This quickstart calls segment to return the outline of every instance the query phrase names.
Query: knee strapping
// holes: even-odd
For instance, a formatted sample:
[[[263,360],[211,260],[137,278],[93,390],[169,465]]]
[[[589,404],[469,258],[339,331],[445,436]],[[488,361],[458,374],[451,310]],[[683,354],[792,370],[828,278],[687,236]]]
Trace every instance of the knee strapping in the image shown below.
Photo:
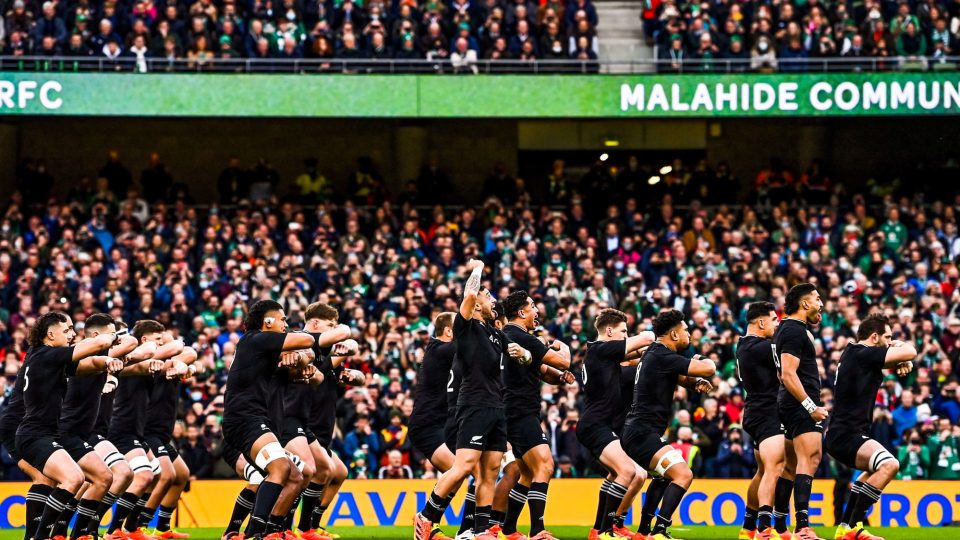
[[[255,458],[255,465],[262,470],[266,470],[268,464],[281,459],[287,459],[287,453],[279,443],[280,442],[271,442],[264,446]]]
[[[873,453],[870,458],[868,468],[869,472],[874,473],[880,469],[881,464],[890,460],[895,460],[894,456],[885,449],[881,448]]]
[[[682,454],[680,451],[673,449],[664,454],[658,461],[654,469],[654,473],[659,476],[663,476],[671,467],[684,462]]]

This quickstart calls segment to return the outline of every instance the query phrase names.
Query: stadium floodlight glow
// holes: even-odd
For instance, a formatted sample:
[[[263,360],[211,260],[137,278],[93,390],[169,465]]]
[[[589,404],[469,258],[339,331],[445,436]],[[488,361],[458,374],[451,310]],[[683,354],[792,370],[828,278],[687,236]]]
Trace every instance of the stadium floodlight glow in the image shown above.
[[[659,171],[660,175],[666,175],[672,172],[672,166],[670,165],[666,165],[662,167],[661,167]]]
[[[608,160],[609,158],[609,154],[605,153],[602,153],[599,158],[600,160],[600,161],[604,162]]]
[[[660,182],[661,178],[659,176],[653,175],[655,176],[651,176],[648,180],[648,184],[651,185],[655,185]]]

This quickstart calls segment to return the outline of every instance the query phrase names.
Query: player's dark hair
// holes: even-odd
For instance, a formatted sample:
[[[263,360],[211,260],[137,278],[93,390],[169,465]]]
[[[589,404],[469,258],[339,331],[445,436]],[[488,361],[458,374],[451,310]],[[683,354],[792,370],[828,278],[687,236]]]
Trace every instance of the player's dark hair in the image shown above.
[[[339,317],[339,313],[337,309],[325,303],[319,302],[314,302],[308,306],[304,314],[304,320],[317,319],[338,321]]]
[[[447,328],[452,328],[455,316],[455,312],[441,312],[434,320],[435,336],[441,336]]]
[[[791,315],[800,310],[800,302],[803,297],[817,290],[814,284],[808,283],[801,283],[791,288],[786,295],[784,308],[786,315]]]
[[[858,341],[866,341],[871,335],[875,333],[883,335],[889,322],[886,316],[879,313],[874,313],[869,315],[868,315],[860,322],[856,336]]]
[[[657,337],[664,336],[684,321],[684,316],[681,311],[674,309],[668,309],[657,314],[653,321],[653,331]]]
[[[619,310],[611,308],[605,308],[598,313],[594,321],[594,325],[598,332],[602,332],[605,328],[627,322],[627,315],[623,312]]]
[[[84,322],[84,327],[86,330],[97,329],[102,329],[112,324],[116,324],[115,319],[109,315],[104,313],[96,313],[86,318]]]
[[[40,316],[31,329],[28,339],[28,344],[32,347],[38,347],[43,345],[43,339],[45,338],[50,327],[60,323],[66,323],[69,319],[67,314],[61,311],[53,310]]]
[[[163,324],[157,321],[148,319],[146,320],[141,320],[136,322],[131,333],[139,342],[144,335],[160,332],[164,332],[166,328]]]
[[[278,302],[271,300],[260,300],[253,304],[250,308],[243,321],[244,330],[248,332],[259,331],[262,327],[264,318],[267,312],[281,310],[282,306]]]
[[[516,318],[518,316],[518,312],[527,306],[529,295],[527,291],[523,290],[516,290],[509,295],[500,303],[504,313],[497,313],[500,315],[504,316],[509,320]]]
[[[777,310],[772,302],[762,302],[754,302],[749,305],[747,312],[747,322],[751,323],[757,319],[763,317],[768,316],[771,312]]]
[[[498,301],[494,301],[492,305],[492,310],[494,314],[494,321],[499,320],[506,322],[508,319],[504,313],[504,308],[502,304]]]

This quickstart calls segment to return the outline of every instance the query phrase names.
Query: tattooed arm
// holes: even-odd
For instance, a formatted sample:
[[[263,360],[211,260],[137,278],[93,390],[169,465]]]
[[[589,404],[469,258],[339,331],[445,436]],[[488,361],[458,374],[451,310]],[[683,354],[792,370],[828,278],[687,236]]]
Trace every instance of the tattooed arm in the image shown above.
[[[480,289],[482,275],[484,267],[484,263],[476,259],[471,259],[467,264],[467,268],[471,273],[464,287],[464,296],[459,311],[462,317],[469,320],[473,317],[474,311],[476,306],[477,296]]]

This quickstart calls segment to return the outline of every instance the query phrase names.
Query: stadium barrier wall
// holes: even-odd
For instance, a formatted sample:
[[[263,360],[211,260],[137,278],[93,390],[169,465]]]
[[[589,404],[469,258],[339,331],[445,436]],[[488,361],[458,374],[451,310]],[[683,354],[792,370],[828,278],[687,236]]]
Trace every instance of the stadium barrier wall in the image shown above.
[[[960,113],[960,73],[936,72],[898,72],[770,74],[626,75],[505,75],[448,77],[432,75],[327,75],[239,74],[9,73],[0,73],[0,115],[159,116],[186,117],[335,117],[508,118],[725,117],[903,115],[955,115]]]
[[[325,526],[410,526],[414,514],[424,503],[434,484],[428,480],[372,480],[368,481],[347,481],[325,516]],[[870,516],[873,525],[924,527],[939,526],[960,519],[960,481],[894,481],[887,488]],[[737,525],[742,521],[748,480],[705,480],[697,479],[676,513],[675,523],[685,525]],[[175,520],[178,527],[222,527],[228,522],[236,496],[245,484],[240,481],[208,480],[191,482],[190,491],[184,493]],[[590,525],[594,520],[600,479],[561,479],[551,482],[545,520],[549,525]],[[23,527],[27,483],[0,483],[0,529]],[[810,503],[810,520],[814,526],[833,525],[833,480],[816,480]],[[461,490],[445,514],[447,524],[458,525],[462,516],[465,490]],[[626,523],[634,523],[642,502],[638,498]],[[529,520],[525,510],[519,521],[525,528]]]

